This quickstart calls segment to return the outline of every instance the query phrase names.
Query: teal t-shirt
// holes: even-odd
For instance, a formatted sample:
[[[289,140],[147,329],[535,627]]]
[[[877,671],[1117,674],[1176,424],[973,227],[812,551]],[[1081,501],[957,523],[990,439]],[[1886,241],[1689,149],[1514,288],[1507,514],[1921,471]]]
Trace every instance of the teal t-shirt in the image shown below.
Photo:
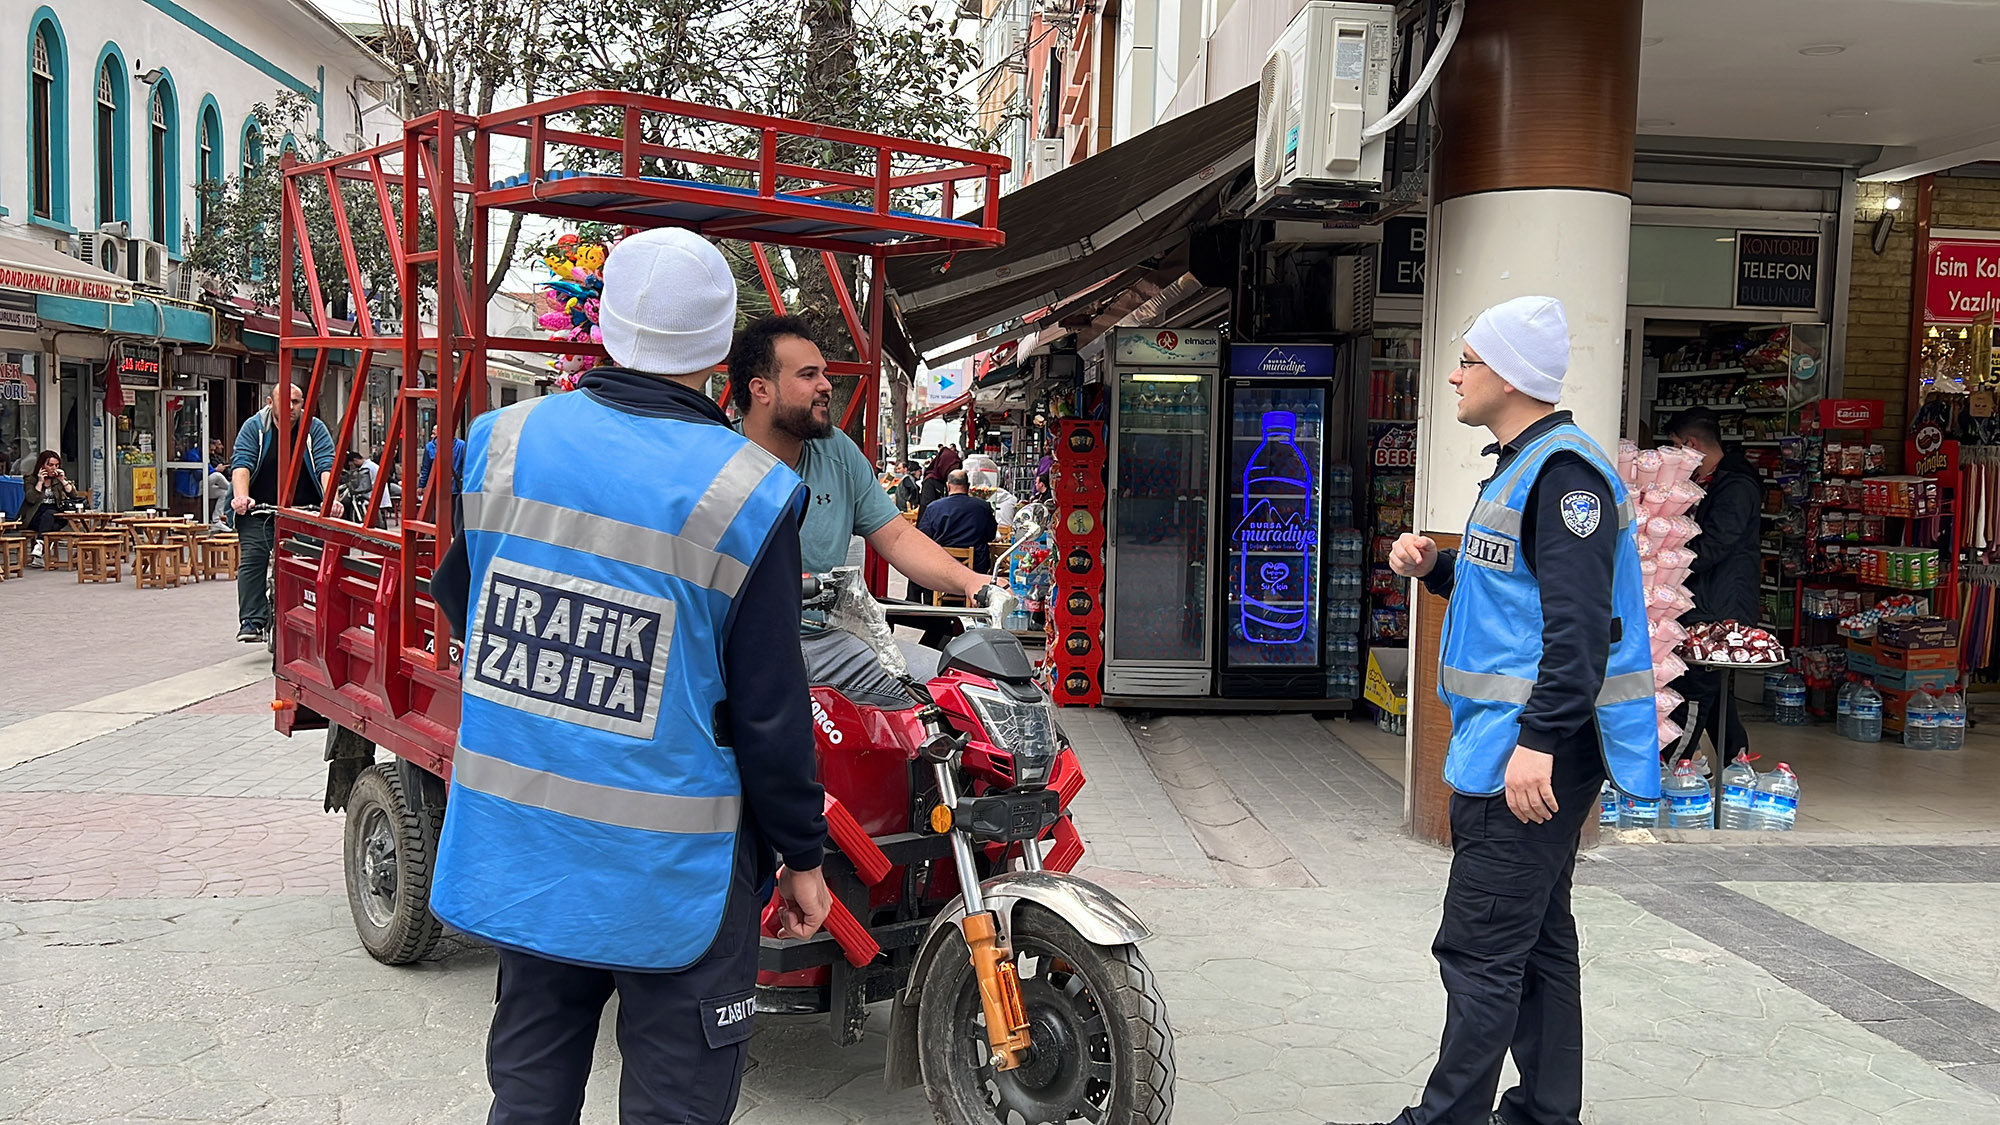
[[[881,486],[871,465],[854,441],[838,429],[830,437],[806,441],[797,471],[811,495],[800,532],[803,568],[812,573],[821,573],[846,565],[851,536],[868,536],[900,516],[892,500]]]

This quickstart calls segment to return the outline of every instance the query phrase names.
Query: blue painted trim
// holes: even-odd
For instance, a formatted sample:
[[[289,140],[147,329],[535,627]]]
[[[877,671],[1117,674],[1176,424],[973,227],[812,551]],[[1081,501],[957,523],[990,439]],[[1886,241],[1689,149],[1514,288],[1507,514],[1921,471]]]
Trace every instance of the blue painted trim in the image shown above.
[[[322,65],[318,67],[316,99],[318,114],[317,138],[324,143],[326,114],[325,103],[326,68]]]
[[[132,304],[122,305],[64,297],[42,296],[37,299],[37,313],[42,319],[98,330],[138,336],[158,336],[164,340],[207,346],[214,344],[214,323],[212,314],[157,302],[143,295],[135,295]]]
[[[164,95],[167,122],[164,159],[167,181],[162,195],[166,212],[162,226],[165,237],[159,240],[167,246],[171,254],[178,255],[182,249],[181,196],[189,179],[183,175],[181,157],[181,125],[178,91],[170,70],[162,67],[162,76],[148,98]],[[149,104],[147,113],[148,209],[151,223],[151,129]]]
[[[313,87],[242,44],[171,0],[143,0],[148,4],[288,88],[323,100]]]
[[[235,167],[240,170],[243,165],[251,163],[261,163],[265,157],[262,135],[254,117],[248,117],[245,121],[239,133],[239,158]]]
[[[32,122],[26,133],[30,222],[76,233],[70,221],[68,117],[69,99],[68,47],[59,19],[51,8],[44,6],[37,9],[29,21],[30,35],[27,41],[27,105],[32,107],[34,38],[45,25],[52,34],[52,48],[49,53],[53,80],[51,86],[50,157],[51,213],[47,219],[33,214],[33,189],[35,170]]]
[[[195,120],[197,129],[196,142],[193,150],[196,164],[194,176],[197,231],[205,225],[200,184],[204,174],[219,182],[226,179],[226,143],[222,128],[219,105],[212,94],[205,94],[201,100]],[[211,125],[213,125],[208,168],[200,167],[202,135]]]
[[[287,152],[296,156],[300,153],[300,147],[294,135],[288,129],[281,143],[281,155]]]
[[[30,225],[47,228],[64,234],[73,235],[79,233],[76,227],[67,222],[45,218],[38,215],[30,214],[25,221]]]
[[[107,41],[92,68],[87,102],[91,107],[91,127],[94,148],[96,143],[96,83],[107,59],[115,60],[116,86],[114,92],[117,103],[114,113],[111,158],[113,198],[110,202],[98,197],[96,212],[98,225],[131,218],[130,183],[130,142],[131,94],[127,63],[121,49],[113,42]],[[93,167],[93,185],[97,186],[99,177]],[[96,158],[102,162],[106,154],[96,153]]]

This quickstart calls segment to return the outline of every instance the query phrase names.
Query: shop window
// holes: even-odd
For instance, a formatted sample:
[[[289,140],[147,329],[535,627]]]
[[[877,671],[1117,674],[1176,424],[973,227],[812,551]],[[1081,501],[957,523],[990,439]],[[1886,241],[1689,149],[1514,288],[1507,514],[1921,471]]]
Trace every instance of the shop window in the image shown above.
[[[20,476],[31,470],[36,455],[43,447],[40,419],[38,357],[35,353],[0,352],[0,474]],[[12,518],[14,513],[8,511],[5,518]]]
[[[175,252],[180,251],[179,216],[178,106],[171,77],[162,73],[149,99],[148,147],[150,198],[149,216],[151,240],[166,245]]]
[[[129,189],[126,171],[129,167],[128,129],[126,125],[128,94],[122,59],[115,47],[108,46],[97,70],[95,93],[96,173],[97,216],[100,225],[129,218]]]
[[[30,38],[29,141],[29,165],[32,214],[56,222],[67,222],[66,165],[55,156],[66,150],[66,90],[67,60],[60,29],[52,15],[45,15],[33,25]]]

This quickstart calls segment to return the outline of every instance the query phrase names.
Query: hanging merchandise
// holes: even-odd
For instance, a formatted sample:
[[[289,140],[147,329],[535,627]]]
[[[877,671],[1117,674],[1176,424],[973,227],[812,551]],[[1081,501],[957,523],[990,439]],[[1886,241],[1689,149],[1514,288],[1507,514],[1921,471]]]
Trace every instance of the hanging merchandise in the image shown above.
[[[1689,513],[1705,492],[1689,478],[1702,461],[1700,453],[1673,447],[1641,451],[1629,440],[1619,445],[1618,470],[1636,504],[1636,541],[1653,653],[1659,740],[1662,747],[1682,742],[1685,731],[1669,717],[1684,701],[1668,686],[1686,672],[1686,664],[1673,652],[1689,635],[1677,619],[1694,604],[1684,584],[1694,562],[1694,550],[1685,545],[1701,531]]]
[[[603,287],[602,268],[619,228],[611,224],[585,222],[574,232],[567,232],[526,252],[529,259],[543,262],[554,277],[544,282],[539,325],[549,331],[549,339],[577,343],[602,344],[602,333],[599,324],[599,306]],[[561,391],[574,389],[582,373],[600,362],[592,355],[553,356],[548,364],[556,373],[556,386]]]

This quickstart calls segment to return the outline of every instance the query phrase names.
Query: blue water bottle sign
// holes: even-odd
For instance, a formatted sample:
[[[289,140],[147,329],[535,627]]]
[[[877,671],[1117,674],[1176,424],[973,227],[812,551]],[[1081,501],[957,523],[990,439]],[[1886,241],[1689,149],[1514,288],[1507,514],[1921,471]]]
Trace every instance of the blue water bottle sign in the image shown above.
[[[1311,564],[1317,539],[1310,466],[1296,444],[1297,416],[1291,411],[1271,410],[1261,413],[1262,440],[1243,471],[1241,516],[1232,536],[1238,558],[1239,621],[1242,639],[1256,644],[1278,645],[1295,644],[1304,640],[1311,614]]]

